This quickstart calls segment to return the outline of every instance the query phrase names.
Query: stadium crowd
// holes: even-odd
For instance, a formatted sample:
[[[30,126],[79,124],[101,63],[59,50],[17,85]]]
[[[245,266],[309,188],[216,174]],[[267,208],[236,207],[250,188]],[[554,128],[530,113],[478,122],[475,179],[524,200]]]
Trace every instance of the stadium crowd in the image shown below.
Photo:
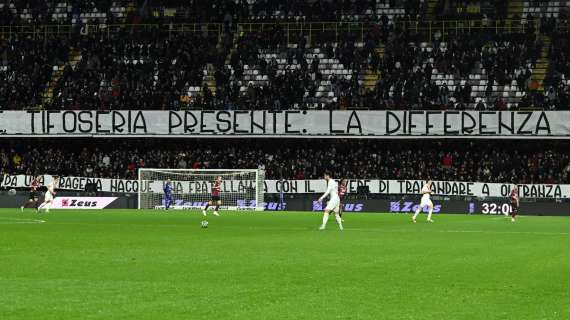
[[[76,49],[82,51],[82,60],[74,67],[67,65],[54,88],[51,108],[68,109],[179,109],[181,92],[188,91],[188,86],[202,83],[203,71],[207,63],[218,63],[223,54],[218,52],[215,41],[199,34],[184,35],[180,35],[169,38],[147,36],[141,39],[131,39],[131,41],[124,41],[123,35],[116,35],[108,39],[101,39],[86,37],[78,41]]]
[[[86,13],[99,13],[104,15],[89,18],[104,18],[107,23],[121,20],[129,22],[135,21],[149,23],[154,21],[175,22],[223,22],[230,24],[239,22],[296,21],[338,21],[342,20],[351,21],[362,20],[366,21],[376,19],[378,4],[391,8],[403,9],[399,13],[409,19],[416,19],[425,16],[427,7],[425,0],[321,0],[317,1],[295,0],[185,0],[154,1],[134,0],[110,0],[90,1],[68,0],[20,0],[18,1],[7,1],[4,7],[0,7],[0,17],[9,24],[19,24],[28,22],[39,23],[69,23],[82,19]],[[124,15],[116,15],[117,9],[123,9]],[[20,14],[24,12],[30,14],[23,19]],[[64,10],[57,10],[63,3]],[[55,12],[60,14],[56,17],[52,16]]]
[[[68,60],[69,50],[68,42],[64,39],[50,37],[48,40],[40,39],[34,39],[27,37],[17,37],[8,41],[4,41],[0,40],[0,110],[11,109],[15,110],[27,108],[41,103],[42,94],[46,89],[52,75],[52,66],[65,63]]]
[[[295,40],[298,48],[287,48],[282,31],[277,28],[268,32],[247,34],[241,37],[233,50],[231,36],[227,35],[218,43],[214,37],[197,33],[166,36],[157,34],[144,38],[119,32],[111,36],[87,35],[61,39],[33,40],[22,36],[0,43],[0,109],[121,109],[289,109],[293,108],[344,109],[348,108],[375,109],[512,109],[530,107],[552,110],[568,109],[570,105],[570,87],[568,83],[568,59],[570,48],[564,40],[550,48],[553,58],[552,67],[546,78],[544,91],[537,89],[530,76],[543,44],[532,35],[522,34],[490,36],[479,34],[449,38],[443,47],[437,39],[428,44],[434,50],[427,51],[407,32],[369,33],[364,44],[349,36],[334,41],[324,40],[309,46],[304,36]],[[379,75],[375,84],[365,85],[363,77],[370,73]],[[54,65],[63,68],[48,90]],[[503,95],[504,90],[515,90],[524,94],[516,97]],[[472,74],[485,74],[484,87]],[[385,42],[385,53],[381,55],[374,48]],[[276,57],[261,56],[261,52],[277,52]],[[70,51],[79,61],[68,62]],[[320,62],[333,59],[339,63],[333,65]],[[316,47],[321,53],[322,59],[312,53]],[[43,98],[46,91],[52,92],[49,99]],[[255,72],[258,76],[248,76],[247,71]]]
[[[567,142],[530,142],[522,144],[514,144],[510,141],[490,143],[486,141],[453,142],[437,141],[410,141],[406,143],[369,140],[341,140],[331,145],[330,140],[282,140],[277,144],[272,140],[236,140],[234,144],[227,141],[188,140],[181,142],[166,140],[135,141],[131,140],[108,140],[85,141],[75,147],[72,140],[61,139],[56,142],[41,140],[31,143],[17,141],[0,148],[0,173],[53,174],[76,176],[137,179],[137,168],[238,168],[265,168],[267,179],[319,179],[324,170],[332,170],[337,177],[361,179],[371,178],[394,179],[426,179],[462,181],[533,183],[570,183],[570,156]]]

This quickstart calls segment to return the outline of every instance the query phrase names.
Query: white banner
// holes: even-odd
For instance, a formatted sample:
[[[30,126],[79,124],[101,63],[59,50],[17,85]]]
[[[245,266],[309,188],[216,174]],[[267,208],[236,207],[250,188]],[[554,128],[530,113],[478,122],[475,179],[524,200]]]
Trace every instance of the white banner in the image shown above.
[[[401,111],[203,111],[57,111],[0,111],[0,136],[86,136],[118,136],[122,137],[135,136],[194,137],[198,136],[219,137],[272,137],[351,137],[372,138],[377,137],[392,138],[413,136],[418,137],[525,137],[529,138],[540,137],[570,138],[570,111]]]
[[[104,209],[114,201],[118,198],[116,197],[73,197],[64,196],[60,197],[56,197],[53,202],[52,208],[57,209]]]
[[[68,190],[84,190],[87,183],[94,183],[98,192],[137,193],[140,187],[142,192],[162,193],[164,181],[143,181],[140,186],[138,180],[74,177],[61,177],[59,183],[59,189]],[[509,195],[513,185],[508,183],[490,183],[446,181],[435,181],[433,187],[435,195],[490,197],[505,197]],[[359,186],[367,186],[372,194],[410,194],[419,195],[422,186],[425,181],[419,180],[405,180],[353,179],[348,181],[348,193],[356,193]],[[306,193],[323,193],[326,189],[326,184],[324,180],[265,180],[265,193],[301,194]],[[546,198],[557,199],[570,197],[570,185],[562,184],[519,184],[519,193],[521,198]],[[194,193],[211,194],[211,181],[173,181],[173,193]],[[221,193],[243,193],[247,189],[254,186],[254,180],[223,180]],[[4,175],[0,187],[9,188],[25,188],[30,186],[33,176],[19,175]],[[50,175],[41,176],[42,184],[49,183],[52,179]]]

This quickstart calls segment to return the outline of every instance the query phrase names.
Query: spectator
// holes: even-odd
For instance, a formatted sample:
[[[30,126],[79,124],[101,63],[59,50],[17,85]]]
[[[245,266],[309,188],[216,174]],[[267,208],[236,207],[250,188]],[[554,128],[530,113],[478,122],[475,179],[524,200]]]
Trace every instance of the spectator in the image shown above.
[[[113,140],[111,144],[103,140],[85,141],[83,149],[75,149],[72,144],[64,139],[56,141],[20,140],[11,143],[18,145],[19,151],[4,148],[0,154],[0,171],[15,174],[57,173],[66,176],[85,176],[134,179],[139,167],[180,168],[265,168],[267,179],[319,179],[324,169],[330,169],[340,177],[366,179],[371,178],[396,179],[423,179],[430,177],[436,180],[452,180],[494,182],[549,183],[570,183],[570,157],[567,152],[568,146],[566,142],[548,142],[540,141],[514,145],[508,141],[469,141],[411,142],[403,145],[399,142],[368,140],[340,140],[330,149],[330,141],[310,140],[280,140],[277,145],[273,139],[257,140],[241,140],[239,147],[222,140],[211,141],[191,149],[169,140],[148,140],[137,142],[130,140]],[[97,166],[99,153],[109,157],[109,165]],[[33,146],[42,145],[41,152]],[[11,161],[6,160],[7,154],[11,155]],[[414,158],[413,154],[422,154]]]

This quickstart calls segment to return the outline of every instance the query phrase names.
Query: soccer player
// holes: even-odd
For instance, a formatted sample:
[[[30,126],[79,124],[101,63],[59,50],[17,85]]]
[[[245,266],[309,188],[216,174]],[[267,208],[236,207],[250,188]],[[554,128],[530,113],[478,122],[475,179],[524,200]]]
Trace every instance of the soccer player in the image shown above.
[[[321,202],[328,196],[331,196],[324,211],[323,217],[322,224],[319,230],[324,230],[328,221],[329,217],[331,211],[335,213],[336,219],[337,222],[341,231],[343,230],[342,220],[339,214],[340,210],[340,199],[338,195],[338,189],[336,181],[332,178],[332,174],[328,171],[325,171],[324,178],[327,183],[327,189],[325,193],[320,197],[318,201]]]
[[[40,180],[40,176],[36,176],[38,177],[34,177],[31,183],[30,189],[29,198],[21,207],[21,211],[23,212],[25,208],[29,207],[36,208],[38,207],[39,196],[37,191],[40,185],[39,178]]]
[[[216,216],[219,216],[218,210],[221,204],[220,192],[221,188],[222,177],[221,176],[217,176],[213,184],[212,188],[211,199],[205,207],[202,212],[205,217],[207,215],[207,211],[210,206],[215,205],[214,212],[212,213]]]
[[[38,213],[39,213],[41,209],[45,209],[48,214],[51,207],[56,193],[55,190],[58,183],[59,177],[57,176],[53,176],[53,180],[48,184],[46,193],[45,194],[44,202],[37,208]]]
[[[515,185],[512,190],[510,194],[511,208],[512,206],[511,215],[511,221],[514,222],[516,221],[516,217],[518,213],[519,206],[519,202],[518,187]]]
[[[421,199],[421,202],[414,215],[412,219],[413,223],[416,223],[416,219],[420,212],[427,206],[429,207],[427,222],[433,222],[433,220],[431,219],[433,211],[433,204],[431,200],[430,199],[430,195],[432,191],[432,183],[434,183],[430,180],[423,186],[421,191],[423,195]]]
[[[163,188],[164,194],[164,200],[165,210],[169,210],[170,207],[173,201],[172,192],[172,184],[170,179],[169,178]]]
[[[338,193],[340,201],[339,210],[339,217],[340,215],[342,221],[344,222],[344,219],[342,219],[343,209],[344,199],[347,192],[347,180],[345,179],[341,179],[340,182],[338,189]]]
[[[283,179],[284,178],[280,179],[280,184],[279,199],[278,210],[284,210],[284,204],[285,206],[284,197],[284,191],[283,184],[285,180]]]

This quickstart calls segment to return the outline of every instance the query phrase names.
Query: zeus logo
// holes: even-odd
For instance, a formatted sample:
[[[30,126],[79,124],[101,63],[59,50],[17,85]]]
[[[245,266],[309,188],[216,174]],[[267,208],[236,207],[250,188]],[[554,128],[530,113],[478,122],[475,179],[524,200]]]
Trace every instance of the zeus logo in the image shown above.
[[[414,212],[416,208],[412,209],[413,203],[411,202],[405,202],[403,207],[401,211],[402,212],[409,212],[413,210]]]
[[[414,203],[412,202],[402,202],[404,203],[396,202],[390,202],[390,205],[389,212],[414,212],[418,209],[419,205],[414,205]],[[439,205],[434,205],[433,210],[434,213],[439,213],[441,210],[441,205],[437,204]],[[423,212],[428,212],[430,208],[426,207],[423,210]]]
[[[344,205],[343,210],[343,211],[352,212],[359,212],[363,210],[364,206],[364,204],[358,203],[356,204],[352,203],[348,203]]]
[[[79,201],[75,199],[71,199],[71,203],[69,203],[69,206],[72,207],[96,207],[97,205],[97,201]],[[62,204],[63,206],[63,203]]]
[[[400,212],[400,203],[398,202],[392,202],[391,201],[390,206],[389,212]]]
[[[313,211],[322,211],[323,209],[322,203],[321,203],[317,201],[313,201]]]
[[[350,212],[359,212],[363,211],[364,207],[364,204],[360,203],[345,203],[347,204],[343,204],[343,211]],[[313,201],[313,211],[320,211],[324,210],[322,203],[316,202],[318,201]]]
[[[177,206],[192,206],[201,207],[206,205],[208,204],[207,200],[206,202],[187,202],[183,199],[176,199],[173,203]],[[165,203],[164,199],[162,202],[163,206]]]

